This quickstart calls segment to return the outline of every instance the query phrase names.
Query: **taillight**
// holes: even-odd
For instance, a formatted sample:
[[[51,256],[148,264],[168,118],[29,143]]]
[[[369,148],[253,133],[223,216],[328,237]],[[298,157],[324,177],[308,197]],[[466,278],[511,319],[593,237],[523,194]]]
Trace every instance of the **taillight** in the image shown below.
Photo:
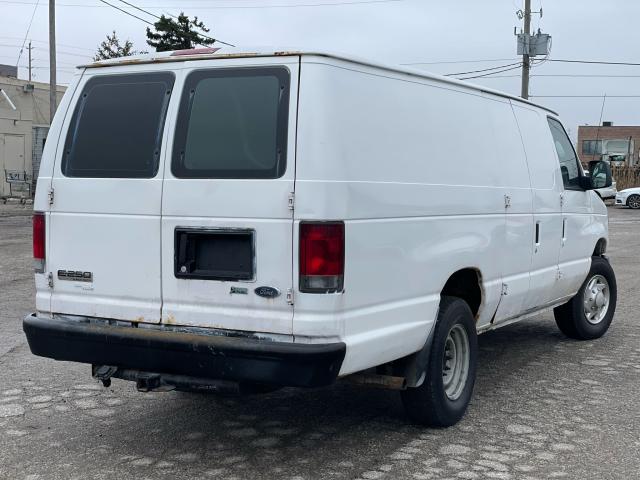
[[[334,293],[343,291],[344,279],[345,235],[344,222],[302,222],[300,226],[299,267],[300,275],[299,288],[301,292],[312,293]]]
[[[45,240],[46,236],[45,231],[45,215],[42,213],[34,213],[32,221],[33,229],[33,246],[34,266],[36,273],[43,273],[44,271],[46,255],[45,244]]]

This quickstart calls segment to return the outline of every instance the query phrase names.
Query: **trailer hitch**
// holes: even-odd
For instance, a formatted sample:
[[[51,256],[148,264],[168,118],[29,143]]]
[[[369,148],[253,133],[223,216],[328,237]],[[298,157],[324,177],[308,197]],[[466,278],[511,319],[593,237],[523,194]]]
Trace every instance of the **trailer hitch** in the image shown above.
[[[113,366],[101,365],[92,365],[92,375],[94,379],[100,380],[105,388],[108,388],[111,384],[111,377],[118,371],[118,367]]]

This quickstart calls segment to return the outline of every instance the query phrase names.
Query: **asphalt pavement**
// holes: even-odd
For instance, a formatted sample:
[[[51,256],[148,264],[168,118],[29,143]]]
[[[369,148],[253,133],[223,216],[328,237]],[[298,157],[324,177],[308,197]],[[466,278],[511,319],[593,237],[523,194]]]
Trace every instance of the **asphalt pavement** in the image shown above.
[[[0,479],[290,479],[603,479],[640,479],[640,274],[640,211],[609,207],[611,235],[609,254],[618,278],[618,309],[609,333],[601,340],[582,342],[567,339],[557,329],[550,312],[481,336],[478,380],[467,416],[457,426],[442,430],[426,429],[409,424],[396,392],[343,385],[311,390],[287,389],[261,396],[227,397],[181,393],[137,393],[132,383],[116,380],[107,390],[91,379],[89,366],[51,361],[31,355],[21,327],[23,317],[34,309],[29,207],[0,206]]]

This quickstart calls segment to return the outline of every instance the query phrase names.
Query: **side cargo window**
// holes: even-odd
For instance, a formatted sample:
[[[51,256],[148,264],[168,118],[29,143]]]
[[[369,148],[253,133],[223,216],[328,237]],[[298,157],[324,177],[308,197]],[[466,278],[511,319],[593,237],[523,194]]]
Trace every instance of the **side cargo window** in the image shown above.
[[[578,190],[582,190],[580,183],[580,178],[582,175],[582,169],[574,148],[562,125],[556,119],[547,118],[554,142],[555,148],[559,159],[561,172],[565,189]]]
[[[173,152],[172,171],[177,178],[249,179],[273,179],[281,177],[286,169],[290,77],[287,69],[280,67],[195,70],[187,77],[179,111]]]
[[[78,101],[67,135],[62,163],[62,173],[67,177],[98,178],[153,178],[157,174],[166,112],[174,82],[174,74],[166,72],[154,73],[97,76],[87,82]]]

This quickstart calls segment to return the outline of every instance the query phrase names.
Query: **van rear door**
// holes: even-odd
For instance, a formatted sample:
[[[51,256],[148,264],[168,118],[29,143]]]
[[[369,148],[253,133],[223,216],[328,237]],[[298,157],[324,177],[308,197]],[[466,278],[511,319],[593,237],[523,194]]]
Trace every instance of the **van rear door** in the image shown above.
[[[242,331],[292,334],[293,303],[288,293],[292,288],[293,199],[295,172],[295,142],[299,57],[253,58],[249,66],[245,59],[186,62],[179,109],[172,130],[176,132],[169,147],[162,202],[162,284],[163,298],[162,321],[168,324],[210,327]]]
[[[166,114],[174,82],[174,75],[150,65],[143,73],[139,68],[112,67],[105,71],[96,70],[85,74],[65,119],[57,150],[52,182],[53,196],[50,219],[48,260],[53,283],[50,309],[55,313],[159,323],[161,311],[160,260],[160,225],[162,178],[161,163]]]

